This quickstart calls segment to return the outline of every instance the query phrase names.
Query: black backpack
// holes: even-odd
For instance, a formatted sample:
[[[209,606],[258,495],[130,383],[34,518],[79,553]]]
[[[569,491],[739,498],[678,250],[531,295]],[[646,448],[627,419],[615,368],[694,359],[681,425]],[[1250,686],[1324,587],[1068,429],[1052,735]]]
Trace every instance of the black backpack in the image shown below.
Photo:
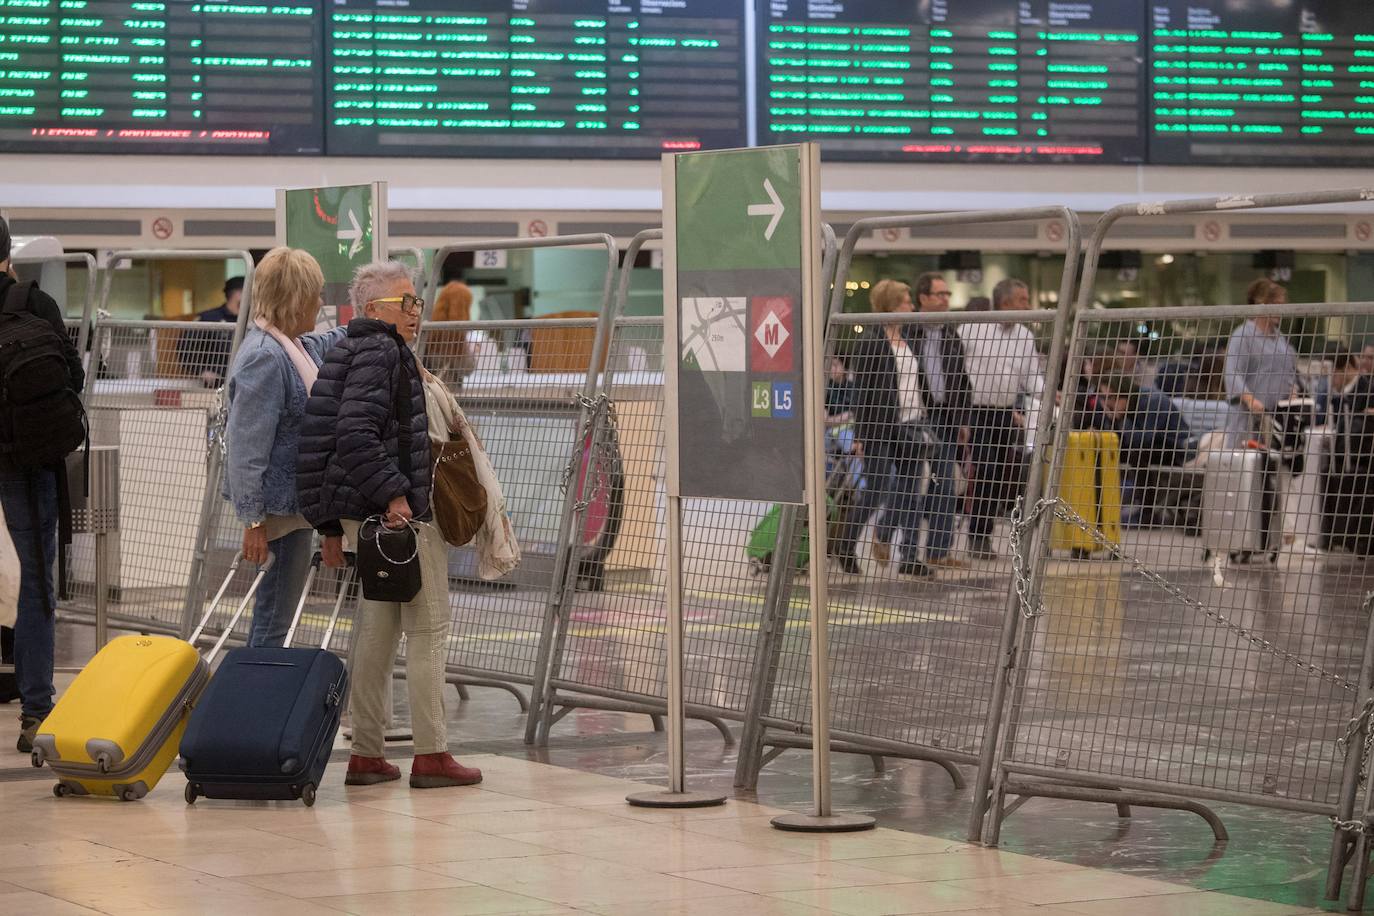
[[[60,467],[67,455],[81,447],[87,436],[86,415],[73,381],[67,360],[70,343],[45,320],[29,310],[29,299],[35,285],[31,282],[14,282],[9,286],[0,309],[0,463],[21,470]]]

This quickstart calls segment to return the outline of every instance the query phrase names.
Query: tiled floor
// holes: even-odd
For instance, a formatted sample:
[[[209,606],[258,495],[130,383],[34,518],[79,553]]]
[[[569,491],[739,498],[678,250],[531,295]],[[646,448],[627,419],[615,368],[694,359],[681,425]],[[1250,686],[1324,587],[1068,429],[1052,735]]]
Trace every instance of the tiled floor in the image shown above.
[[[1269,916],[1316,911],[1196,890],[1188,887],[891,830],[832,836],[786,835],[768,826],[773,809],[739,800],[714,809],[667,811],[632,808],[622,800],[638,783],[501,756],[465,757],[485,770],[482,787],[414,792],[403,782],[367,788],[344,788],[342,763],[331,767],[315,808],[283,803],[182,802],[180,775],[174,772],[147,799],[125,804],[106,799],[55,799],[44,780],[0,782],[0,809],[9,828],[0,839],[0,914],[148,913],[310,916],[314,914],[604,914],[608,916],[777,916],[957,913],[1010,916],[1126,916]]]

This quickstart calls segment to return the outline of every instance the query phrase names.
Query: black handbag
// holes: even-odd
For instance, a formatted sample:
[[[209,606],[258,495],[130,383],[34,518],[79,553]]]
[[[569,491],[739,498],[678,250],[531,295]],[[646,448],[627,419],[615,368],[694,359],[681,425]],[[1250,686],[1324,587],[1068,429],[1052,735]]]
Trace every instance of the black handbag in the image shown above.
[[[382,516],[373,516],[364,521],[359,532],[359,542],[356,548],[356,564],[364,598],[371,601],[404,603],[413,600],[422,587],[417,526],[413,522],[399,528],[386,528]]]
[[[395,529],[386,527],[383,516],[375,515],[364,520],[360,528],[356,553],[356,566],[364,598],[371,601],[404,603],[413,600],[420,591],[422,583],[418,528],[414,521]],[[398,368],[398,379],[394,388],[393,411],[398,427],[398,462],[401,473],[409,482],[412,469],[410,450],[412,443],[409,386],[402,363]]]

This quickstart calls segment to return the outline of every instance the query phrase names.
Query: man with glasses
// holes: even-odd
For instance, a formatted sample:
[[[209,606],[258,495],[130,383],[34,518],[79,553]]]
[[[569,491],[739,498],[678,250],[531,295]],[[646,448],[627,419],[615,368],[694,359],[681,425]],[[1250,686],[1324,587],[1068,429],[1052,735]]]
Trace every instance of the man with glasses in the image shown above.
[[[956,523],[955,465],[961,451],[969,442],[968,420],[972,406],[972,388],[965,368],[963,345],[953,325],[921,324],[915,326],[914,345],[926,422],[934,443],[923,513],[927,526],[925,564],[933,569],[962,567],[966,564],[950,555]],[[937,272],[926,272],[917,279],[916,288],[919,313],[937,314],[949,311],[951,292],[943,276]]]

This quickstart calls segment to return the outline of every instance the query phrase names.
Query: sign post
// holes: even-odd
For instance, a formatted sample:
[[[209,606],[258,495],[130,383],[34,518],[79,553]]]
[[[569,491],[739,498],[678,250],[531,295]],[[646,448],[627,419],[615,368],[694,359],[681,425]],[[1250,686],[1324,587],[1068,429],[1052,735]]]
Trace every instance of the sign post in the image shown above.
[[[347,289],[357,268],[387,256],[387,186],[384,181],[367,184],[277,191],[276,224],[276,244],[306,250],[320,263],[325,281],[324,295],[326,310],[332,311],[340,326],[352,318]]]
[[[669,765],[669,791],[634,794],[627,799],[635,805],[686,807],[720,804],[724,796],[685,791],[682,500],[686,498],[739,499],[810,505],[811,518],[825,519],[822,406],[824,323],[820,270],[819,147],[811,144],[669,155],[663,159],[664,227],[665,441],[667,456],[667,516],[668,616],[667,677]],[[825,544],[822,523],[811,539],[812,650],[817,808],[796,828],[781,817],[774,825],[791,829],[863,829],[874,821],[839,827],[829,808],[828,680],[825,652]]]

